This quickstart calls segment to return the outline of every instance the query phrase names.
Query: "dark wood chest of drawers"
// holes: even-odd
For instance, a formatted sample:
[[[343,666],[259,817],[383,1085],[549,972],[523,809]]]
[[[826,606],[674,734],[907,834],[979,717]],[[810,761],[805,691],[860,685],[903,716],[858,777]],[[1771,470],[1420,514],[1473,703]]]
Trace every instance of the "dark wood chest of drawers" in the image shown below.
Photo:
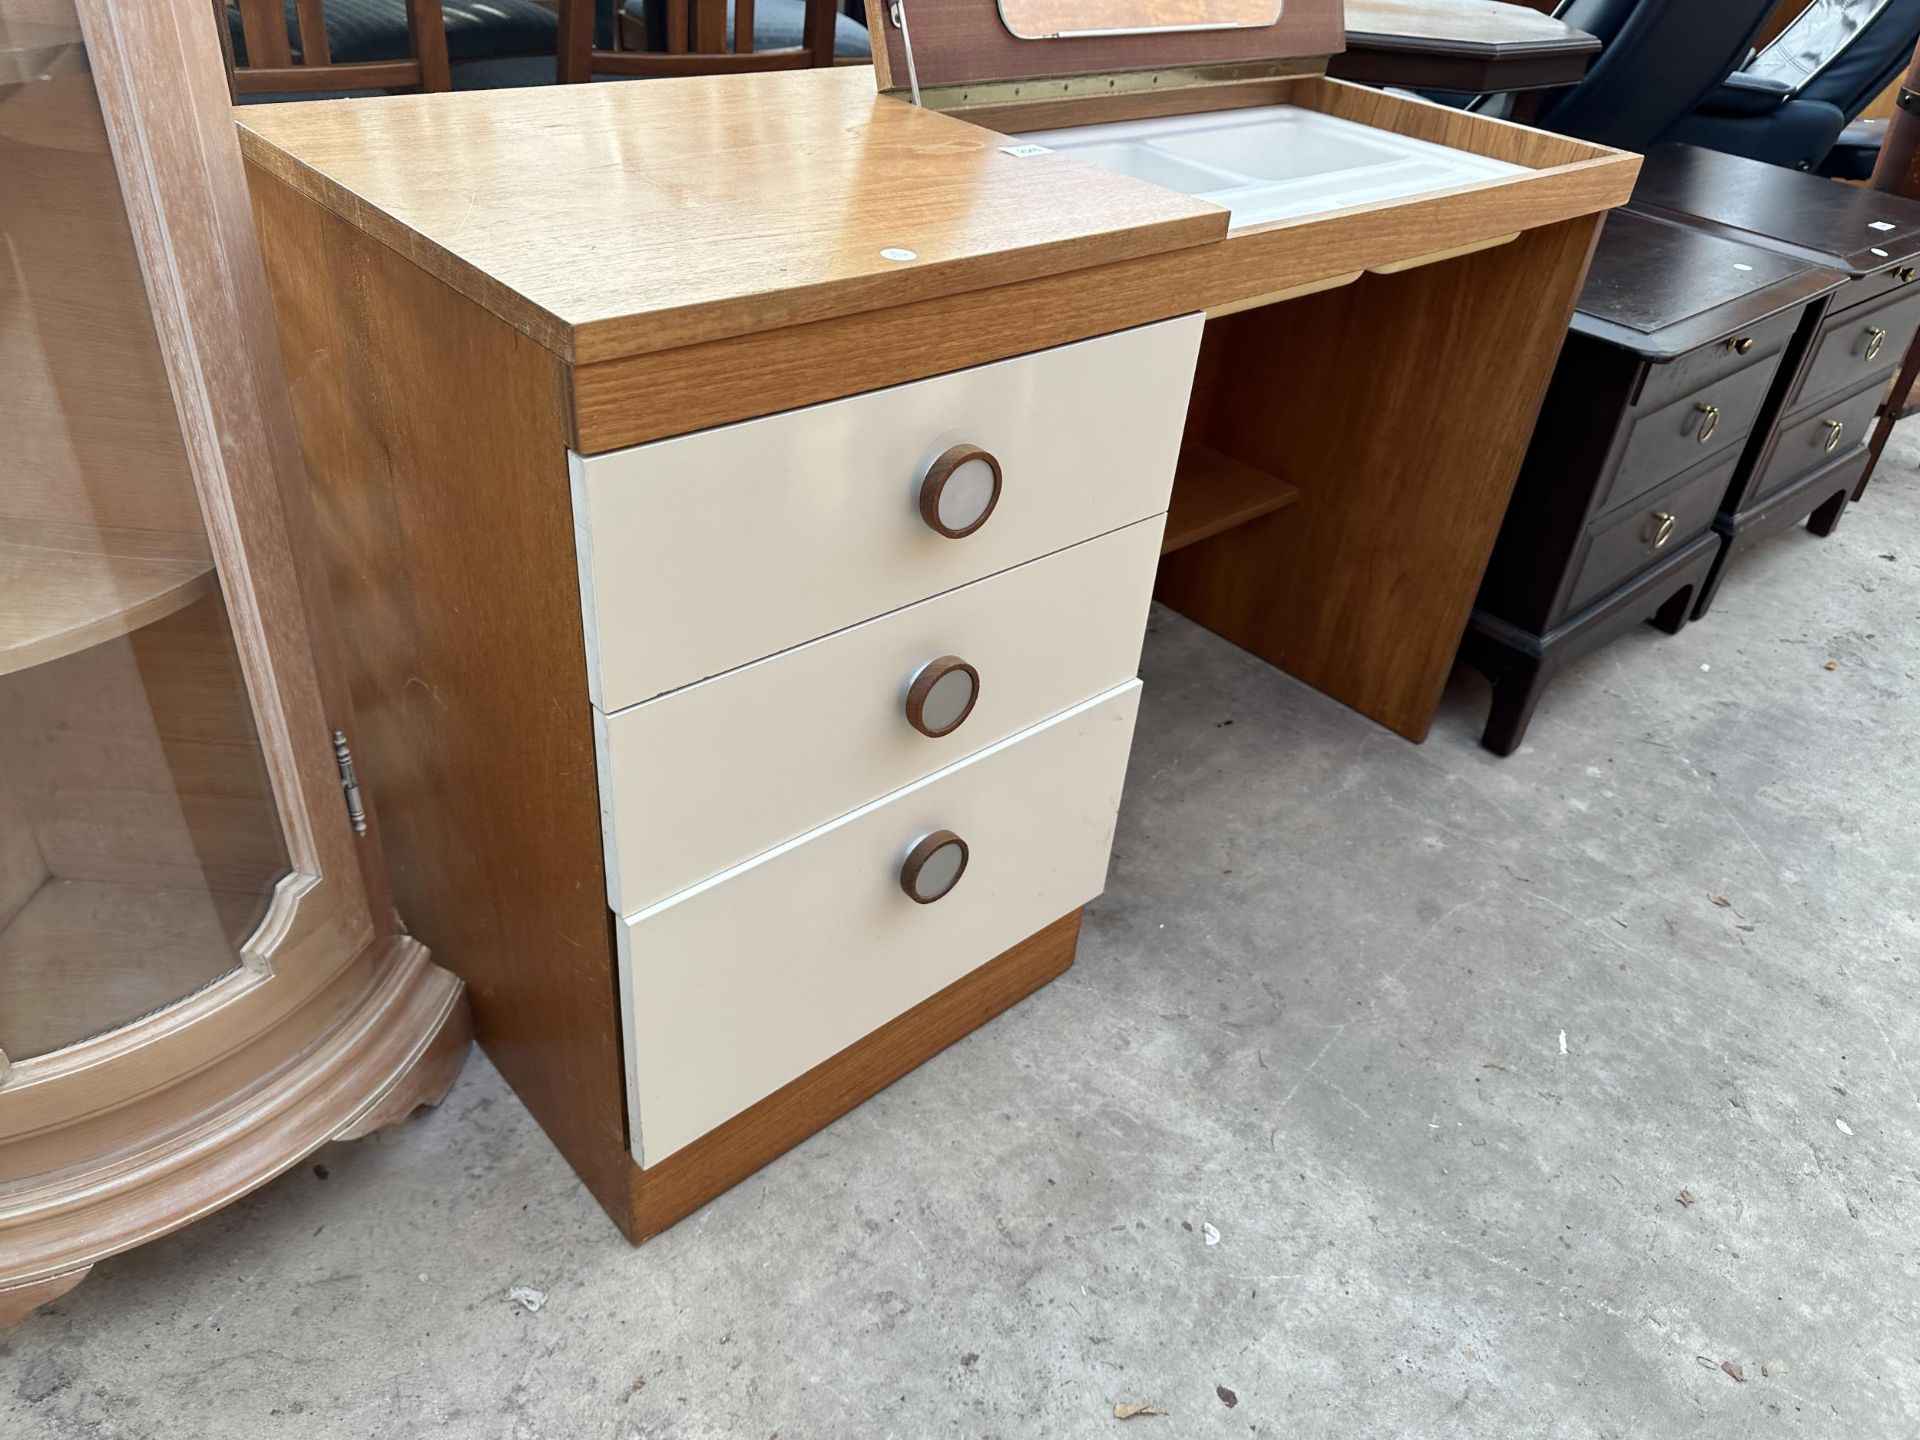
[[[1774,423],[1755,433],[1713,526],[1725,541],[1713,574],[1696,604],[1695,618],[1704,615],[1738,554],[1757,540],[1807,519],[1815,535],[1830,534],[1866,472],[1874,422],[1886,388],[1920,326],[1920,203],[1877,191],[1838,184],[1808,174],[1692,147],[1663,146],[1648,155],[1633,199],[1633,209],[1832,270],[1846,278],[1814,312],[1781,365]]]
[[[1769,443],[1782,404],[1799,394],[1794,381],[1826,295],[1845,283],[1845,276],[1807,259],[1751,246],[1659,215],[1622,211],[1609,218],[1463,643],[1463,655],[1494,680],[1494,702],[1482,744],[1503,756],[1518,747],[1544,685],[1569,661],[1650,618],[1669,632],[1681,628],[1706,592],[1724,546],[1716,525],[1728,496],[1744,486],[1755,458],[1778,453]],[[1823,391],[1791,418],[1818,439],[1831,408]],[[1784,453],[1783,467],[1798,463],[1798,450]]]

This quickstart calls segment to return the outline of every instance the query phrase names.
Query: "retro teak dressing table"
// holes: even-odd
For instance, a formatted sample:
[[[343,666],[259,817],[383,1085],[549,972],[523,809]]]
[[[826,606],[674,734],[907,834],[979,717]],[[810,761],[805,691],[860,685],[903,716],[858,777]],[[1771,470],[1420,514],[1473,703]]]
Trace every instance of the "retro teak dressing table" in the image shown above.
[[[877,75],[853,69],[250,108],[240,122],[360,704],[362,769],[380,790],[400,912],[471,985],[478,1034],[509,1080],[630,1237],[658,1231],[1070,965],[1082,906],[1101,890],[1140,686],[1134,677],[1151,593],[1414,739],[1430,723],[1604,211],[1627,197],[1634,157],[1322,78],[1342,34],[1339,3],[1237,4],[1230,28],[1019,39],[1082,27],[987,0],[913,0],[891,21],[875,6]]]

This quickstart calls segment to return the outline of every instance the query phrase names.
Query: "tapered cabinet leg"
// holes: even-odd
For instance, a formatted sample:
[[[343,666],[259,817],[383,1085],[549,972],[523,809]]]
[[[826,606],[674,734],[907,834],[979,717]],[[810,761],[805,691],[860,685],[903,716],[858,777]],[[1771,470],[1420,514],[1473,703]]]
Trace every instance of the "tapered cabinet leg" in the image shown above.
[[[469,1004],[464,992],[415,1062],[371,1107],[333,1136],[338,1142],[358,1139],[405,1119],[419,1108],[436,1106],[444,1099],[461,1070],[471,1048],[472,1028]]]
[[[1550,677],[1547,668],[1540,660],[1513,656],[1494,679],[1492,703],[1488,721],[1481,738],[1481,745],[1498,756],[1510,756],[1522,743],[1540,697]]]
[[[1463,639],[1459,657],[1486,676],[1492,684],[1492,701],[1488,721],[1481,737],[1483,747],[1502,757],[1512,754],[1520,744],[1553,668],[1544,656],[1528,653],[1481,629],[1477,617]]]
[[[1823,538],[1831,534],[1837,526],[1850,500],[1850,493],[1842,489],[1811,513],[1807,523],[1808,529],[1813,535]]]
[[[23,1319],[34,1310],[64,1295],[88,1275],[92,1267],[88,1264],[42,1280],[0,1288],[0,1331],[4,1331]]]
[[[1676,634],[1685,627],[1691,617],[1696,598],[1694,586],[1688,585],[1667,599],[1654,614],[1649,622],[1664,633],[1671,635]]]

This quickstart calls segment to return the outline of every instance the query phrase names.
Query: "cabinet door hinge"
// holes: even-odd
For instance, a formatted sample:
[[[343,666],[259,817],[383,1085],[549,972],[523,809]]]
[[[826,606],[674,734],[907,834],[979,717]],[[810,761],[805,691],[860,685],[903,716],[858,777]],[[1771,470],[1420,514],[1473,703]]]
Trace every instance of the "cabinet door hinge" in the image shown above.
[[[356,835],[364,836],[368,829],[366,815],[347,737],[338,729],[332,735],[335,757],[350,823]]]

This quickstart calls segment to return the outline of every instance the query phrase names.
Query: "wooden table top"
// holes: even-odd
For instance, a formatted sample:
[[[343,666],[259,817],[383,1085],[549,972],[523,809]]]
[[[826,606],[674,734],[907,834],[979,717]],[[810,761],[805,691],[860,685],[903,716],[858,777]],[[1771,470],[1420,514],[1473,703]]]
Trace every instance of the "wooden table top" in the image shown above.
[[[819,70],[249,106],[236,114],[247,159],[411,259],[565,358],[582,363],[975,290],[1214,241],[1226,235],[1227,211],[1170,190],[1054,155],[1010,156],[1006,138],[946,115],[878,96],[866,66]]]
[[[1346,0],[1346,53],[1334,57],[1328,73],[1364,83],[1492,93],[1558,87],[1578,82],[1601,47],[1600,40],[1553,17],[1506,0]]]

